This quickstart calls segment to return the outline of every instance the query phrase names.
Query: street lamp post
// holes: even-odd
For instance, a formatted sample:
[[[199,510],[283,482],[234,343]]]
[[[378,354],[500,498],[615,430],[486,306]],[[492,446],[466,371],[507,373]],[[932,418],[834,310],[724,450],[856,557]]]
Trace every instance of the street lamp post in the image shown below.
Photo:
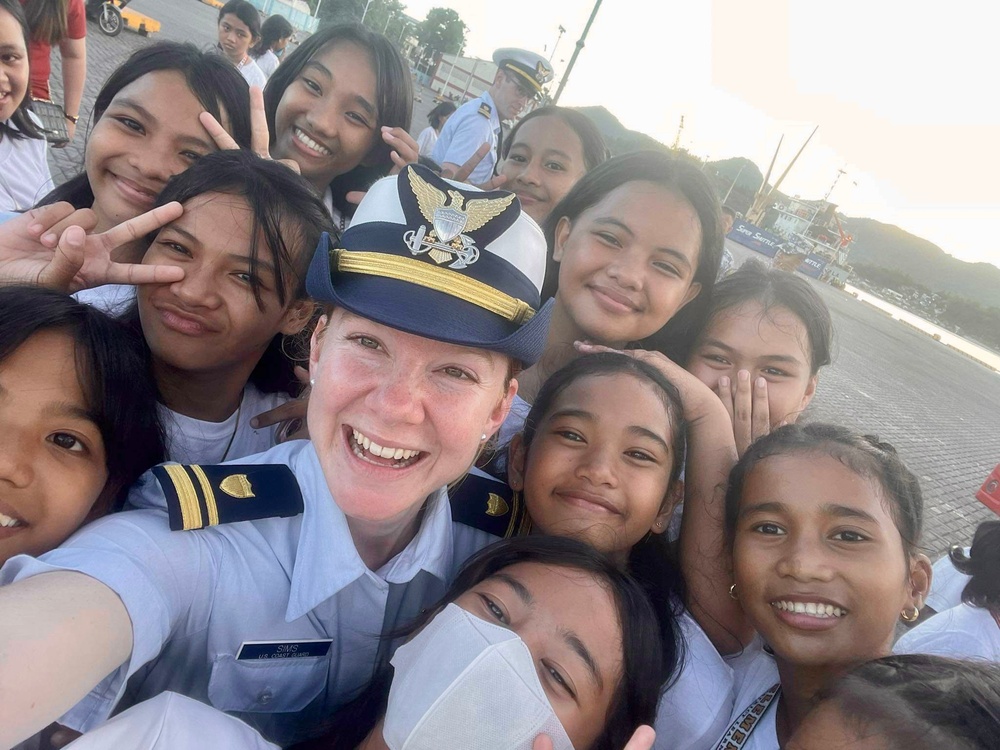
[[[559,25],[558,30],[558,34],[556,42],[553,46],[552,51],[548,59],[550,63],[554,57],[555,52],[563,34],[565,33],[566,29],[561,25]]]
[[[368,11],[371,4],[373,0],[367,0],[365,6],[360,22],[363,24]]]
[[[585,44],[585,40],[603,0],[596,0],[594,7],[583,32],[580,38],[576,43],[576,47],[568,65],[565,73],[562,77],[558,88],[555,95],[552,100],[552,104],[557,104],[559,98],[567,82],[580,52]]]

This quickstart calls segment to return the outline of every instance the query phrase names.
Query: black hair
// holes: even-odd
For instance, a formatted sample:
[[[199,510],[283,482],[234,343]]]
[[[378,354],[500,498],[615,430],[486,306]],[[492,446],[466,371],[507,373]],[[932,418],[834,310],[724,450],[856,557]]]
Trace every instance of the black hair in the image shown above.
[[[727,205],[722,205],[721,209],[722,213],[726,215],[735,219],[736,217],[736,211],[731,207]]]
[[[1000,665],[991,662],[955,659],[923,654],[907,654],[884,657],[863,663],[849,672],[820,694],[819,699],[833,702],[859,736],[876,736],[887,750],[994,750],[1000,737]]]
[[[0,140],[7,138],[14,140],[25,138],[40,139],[44,137],[29,115],[31,103],[30,88],[30,70],[25,79],[26,90],[24,97],[9,119],[5,121],[0,121]],[[26,57],[30,41],[30,32],[24,9],[17,0],[0,0],[0,11],[7,11],[21,27],[24,43]]]
[[[902,539],[905,554],[910,557],[917,552],[923,525],[923,498],[918,478],[906,467],[893,446],[875,436],[859,434],[845,427],[822,423],[812,423],[804,426],[796,424],[781,427],[755,441],[746,451],[731,471],[725,501],[725,529],[731,545],[735,534],[740,502],[747,477],[760,461],[778,455],[813,453],[831,456],[855,473],[876,483]]]
[[[108,474],[107,482],[95,502],[89,518],[95,518],[121,508],[129,488],[144,471],[165,459],[163,434],[157,414],[155,389],[149,379],[138,377],[145,365],[141,338],[122,323],[90,305],[80,303],[62,293],[38,287],[0,286],[0,361],[4,360],[36,334],[46,331],[63,332],[74,341],[77,375],[86,401],[88,416],[97,427],[103,440]]]
[[[625,155],[612,157],[583,176],[553,210],[543,226],[549,254],[553,252],[557,227],[563,217],[573,221],[616,189],[626,184],[639,181],[651,182],[673,192],[688,202],[698,216],[701,232],[701,242],[692,283],[700,283],[701,289],[697,297],[683,308],[660,330],[638,343],[645,349],[661,351],[677,361],[676,348],[692,336],[710,305],[714,283],[719,271],[723,247],[722,221],[719,201],[714,189],[700,169],[690,160],[660,151],[638,151]],[[558,285],[558,273],[552,279],[547,272],[542,292],[543,301],[554,296]]]
[[[215,151],[201,158],[186,171],[171,178],[156,200],[157,207],[173,201],[184,203],[205,193],[221,193],[244,198],[253,217],[249,232],[251,240],[248,250],[252,291],[259,307],[263,305],[259,280],[259,264],[263,261],[274,264],[273,276],[279,302],[284,306],[289,299],[298,300],[305,299],[305,275],[322,232],[326,231],[336,236],[329,214],[308,183],[283,164],[259,157],[248,149]],[[277,334],[251,374],[251,381],[263,392],[295,392],[298,386],[293,370],[293,362],[282,352],[283,334]],[[139,325],[137,305],[133,305],[125,316],[134,327]],[[146,239],[151,243],[156,233]]]
[[[353,215],[356,206],[346,200],[347,193],[356,190],[366,190],[378,179],[387,175],[392,167],[391,150],[381,137],[380,130],[382,126],[409,128],[412,112],[413,92],[408,66],[397,49],[388,38],[359,24],[340,24],[321,29],[302,43],[286,58],[269,79],[264,91],[265,109],[272,147],[277,137],[275,122],[277,109],[285,90],[297,79],[308,62],[330,44],[353,43],[367,52],[376,78],[376,107],[378,118],[376,123],[374,145],[363,163],[346,173],[335,177],[330,185],[334,206],[344,215]]]
[[[162,71],[175,71],[183,75],[191,91],[208,112],[221,122],[226,121],[228,132],[241,148],[249,148],[251,144],[249,87],[237,69],[221,56],[200,50],[192,44],[164,41],[137,50],[108,77],[95,100],[91,122],[96,123],[103,115],[117,94],[124,88],[147,74]],[[87,175],[84,171],[53,190],[40,201],[39,206],[67,200],[76,208],[90,208],[94,202],[94,195]]]
[[[253,38],[258,40],[261,36],[261,26],[260,15],[258,11],[251,3],[246,0],[229,0],[225,5],[221,7],[219,12],[218,21],[220,23],[225,15],[230,14],[234,15],[247,26]]]
[[[810,371],[814,376],[822,366],[830,365],[834,328],[829,309],[823,300],[806,280],[790,272],[768,267],[755,258],[744,263],[735,271],[715,285],[710,308],[695,341],[695,346],[707,333],[713,322],[720,314],[751,302],[760,303],[763,316],[771,315],[772,311],[782,308],[787,309],[801,321],[807,333]]]
[[[653,723],[662,685],[669,676],[661,673],[661,647],[655,615],[643,590],[632,577],[618,568],[611,559],[584,543],[566,537],[528,536],[501,541],[482,549],[468,560],[441,601],[405,628],[389,637],[402,638],[416,632],[448,604],[473,587],[504,569],[514,565],[528,563],[573,569],[588,573],[601,582],[614,599],[622,634],[622,672],[606,716],[603,730],[589,750],[621,750],[639,725]],[[391,678],[391,667],[379,671],[368,690],[333,717],[329,734],[315,741],[295,746],[301,749],[353,750],[361,743],[385,712]]]
[[[250,51],[251,56],[258,58],[266,52],[272,49],[273,45],[280,40],[293,35],[294,29],[290,22],[283,16],[277,13],[268,17],[260,27],[260,40]]]
[[[573,383],[586,377],[605,377],[623,374],[652,385],[665,408],[669,419],[673,458],[668,487],[672,488],[679,479],[684,462],[685,428],[681,398],[678,389],[656,368],[636,358],[615,352],[604,352],[576,358],[549,377],[541,387],[528,413],[522,433],[522,445],[527,457],[538,428],[553,409],[560,395]],[[664,673],[673,674],[682,657],[682,641],[676,621],[685,599],[685,588],[674,550],[670,546],[665,534],[650,534],[631,547],[628,559],[628,569],[643,586],[654,606],[660,627],[664,661]]]
[[[959,571],[972,577],[962,591],[962,602],[1000,614],[1000,546],[1000,520],[990,520],[982,523],[977,527],[968,556],[961,547],[954,547],[948,552],[952,562]]]
[[[584,163],[584,169],[588,172],[606,161],[610,156],[610,152],[600,131],[591,119],[584,114],[573,109],[550,105],[534,109],[519,120],[504,141],[501,157],[506,159],[512,146],[516,141],[518,130],[527,122],[542,117],[555,117],[572,129],[580,140]]]
[[[437,131],[442,128],[441,120],[455,112],[457,108],[454,102],[448,101],[444,101],[435,106],[427,115],[427,119],[430,126]]]

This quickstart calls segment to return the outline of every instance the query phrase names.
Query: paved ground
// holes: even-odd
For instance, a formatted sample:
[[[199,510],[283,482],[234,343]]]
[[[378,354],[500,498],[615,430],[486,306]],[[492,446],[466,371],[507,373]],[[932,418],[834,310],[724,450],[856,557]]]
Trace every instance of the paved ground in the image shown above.
[[[992,515],[974,499],[974,493],[1000,457],[1000,376],[848,295],[818,282],[815,286],[831,308],[838,333],[835,362],[822,372],[819,390],[805,418],[840,422],[875,433],[894,444],[906,461],[920,476],[928,505],[924,545],[935,558],[955,542],[969,542],[976,525]],[[135,0],[131,7],[161,20],[163,30],[155,38],[190,41],[203,48],[215,42],[216,10],[195,0]],[[117,38],[104,37],[93,22],[88,27],[88,77],[81,125],[89,125],[92,102],[102,82],[128,54],[151,41],[126,30]],[[83,127],[72,145],[52,155],[53,176],[59,181],[80,170],[85,131]],[[426,114],[434,104],[425,88],[422,102],[415,102],[411,132],[415,135],[426,126]],[[756,254],[730,241],[729,246],[739,259]],[[54,64],[53,89],[60,90],[59,65]]]

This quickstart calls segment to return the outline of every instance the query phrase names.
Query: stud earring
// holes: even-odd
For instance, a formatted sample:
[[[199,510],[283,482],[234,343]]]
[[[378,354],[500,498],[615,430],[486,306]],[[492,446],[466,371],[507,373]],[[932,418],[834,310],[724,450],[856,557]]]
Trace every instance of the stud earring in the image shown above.
[[[310,386],[310,387],[314,387],[316,383],[316,379],[315,378],[311,378],[309,382]]]
[[[911,607],[903,610],[900,616],[903,621],[909,623],[916,622],[919,618],[920,614],[918,608],[911,606]]]
[[[729,588],[729,595],[731,599],[739,601],[738,600],[737,590],[736,592],[737,587],[734,582]]]
[[[484,432],[481,436],[481,442],[485,442],[488,438],[487,434],[485,433]]]

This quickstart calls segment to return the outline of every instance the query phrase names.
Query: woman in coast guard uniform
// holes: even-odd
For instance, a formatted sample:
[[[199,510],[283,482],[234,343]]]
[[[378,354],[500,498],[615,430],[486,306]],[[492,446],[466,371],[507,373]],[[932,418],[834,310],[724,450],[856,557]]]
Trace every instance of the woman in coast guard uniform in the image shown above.
[[[364,687],[377,664],[390,656],[390,645],[378,637],[441,596],[460,563],[490,535],[452,518],[445,487],[463,475],[506,416],[517,387],[511,375],[540,356],[548,322],[538,305],[545,264],[545,241],[509,192],[480,192],[412,166],[373,185],[339,244],[323,236],[306,281],[310,296],[332,306],[313,336],[310,366],[313,389],[307,414],[311,440],[286,443],[259,455],[216,466],[165,464],[148,473],[130,495],[135,510],[93,523],[55,551],[36,559],[15,556],[0,574],[0,676],[0,747],[20,741],[54,720],[83,732],[106,718],[124,695],[123,705],[172,689],[238,716],[281,746],[314,734],[324,718]]]

